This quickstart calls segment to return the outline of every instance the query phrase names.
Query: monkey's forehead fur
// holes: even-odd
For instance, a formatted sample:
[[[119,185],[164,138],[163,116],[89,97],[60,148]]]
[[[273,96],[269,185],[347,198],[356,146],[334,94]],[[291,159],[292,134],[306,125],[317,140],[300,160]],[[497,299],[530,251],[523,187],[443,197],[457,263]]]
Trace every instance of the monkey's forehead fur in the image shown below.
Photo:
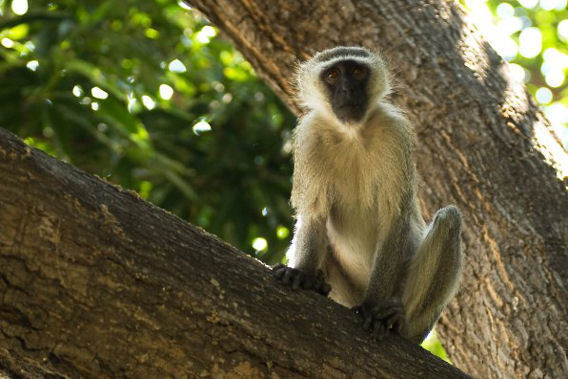
[[[351,60],[367,66],[370,71],[370,77],[368,86],[370,102],[376,102],[382,97],[390,92],[390,86],[388,70],[384,61],[380,54],[359,46],[339,46],[334,48],[328,49],[317,53],[310,59],[299,65],[296,75],[298,94],[301,104],[309,109],[315,109],[324,105],[324,109],[329,107],[329,101],[320,78],[321,72],[331,66],[338,62],[346,60]]]

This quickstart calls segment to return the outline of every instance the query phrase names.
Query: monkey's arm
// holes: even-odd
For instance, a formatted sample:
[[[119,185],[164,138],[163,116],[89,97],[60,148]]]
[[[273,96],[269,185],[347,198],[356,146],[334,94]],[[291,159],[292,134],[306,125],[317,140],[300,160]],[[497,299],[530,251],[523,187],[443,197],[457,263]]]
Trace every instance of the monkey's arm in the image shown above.
[[[293,240],[287,254],[290,267],[279,265],[274,268],[276,278],[286,284],[290,284],[295,288],[313,289],[327,295],[331,288],[324,281],[321,266],[327,252],[328,242],[326,225],[330,207],[328,192],[329,187],[321,175],[322,163],[317,161],[318,155],[310,154],[310,151],[318,151],[313,143],[313,139],[302,126],[303,120],[296,130],[296,140],[304,141],[302,145],[295,143],[294,160],[294,171],[291,203],[297,214],[297,218]]]
[[[308,273],[313,273],[320,269],[323,260],[327,251],[328,240],[326,230],[326,219],[322,217],[313,218],[300,215],[297,220],[295,234],[288,255],[290,266]]]
[[[327,295],[331,288],[324,280],[323,273],[320,268],[327,252],[328,239],[326,232],[326,219],[322,217],[312,218],[299,215],[296,225],[295,235],[290,248],[287,253],[290,266],[278,265],[274,267],[275,277],[284,283],[290,285],[294,288],[312,289],[322,294]]]

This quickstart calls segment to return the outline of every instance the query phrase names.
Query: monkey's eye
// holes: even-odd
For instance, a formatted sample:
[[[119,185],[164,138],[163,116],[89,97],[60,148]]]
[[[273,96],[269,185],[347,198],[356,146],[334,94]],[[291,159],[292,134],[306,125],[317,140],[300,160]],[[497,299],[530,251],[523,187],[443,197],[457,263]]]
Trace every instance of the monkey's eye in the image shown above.
[[[359,66],[356,66],[352,68],[351,72],[354,77],[359,80],[363,78],[365,76],[366,72],[364,68]]]
[[[325,74],[325,78],[329,81],[335,81],[339,76],[339,70],[336,68],[330,68]]]

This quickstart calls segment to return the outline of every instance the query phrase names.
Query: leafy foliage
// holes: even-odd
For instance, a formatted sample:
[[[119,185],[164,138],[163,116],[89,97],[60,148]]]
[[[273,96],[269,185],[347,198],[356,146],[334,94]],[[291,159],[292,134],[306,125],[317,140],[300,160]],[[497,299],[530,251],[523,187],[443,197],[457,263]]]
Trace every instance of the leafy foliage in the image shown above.
[[[0,38],[3,47],[0,51],[0,125],[26,138],[27,142],[77,166],[122,186],[139,192],[141,196],[214,233],[251,254],[256,253],[251,244],[254,238],[261,249],[273,253],[265,259],[279,260],[288,243],[291,218],[287,200],[290,188],[291,167],[290,158],[281,148],[295,119],[255,75],[249,63],[226,41],[216,36],[217,32],[205,19],[171,1],[66,1],[34,1],[26,12],[20,15],[14,14],[15,4],[1,1]]]

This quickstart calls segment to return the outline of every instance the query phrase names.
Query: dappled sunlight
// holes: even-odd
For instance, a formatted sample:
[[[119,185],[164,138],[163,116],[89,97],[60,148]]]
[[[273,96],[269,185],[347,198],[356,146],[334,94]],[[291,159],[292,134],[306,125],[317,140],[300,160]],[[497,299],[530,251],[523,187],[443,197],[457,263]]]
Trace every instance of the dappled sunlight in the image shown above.
[[[26,67],[32,71],[36,71],[38,69],[39,65],[39,61],[37,60],[32,60],[28,62],[27,61]]]
[[[566,73],[568,69],[568,49],[561,42],[568,43],[568,19],[562,19],[561,12],[566,13],[567,0],[519,0],[520,7],[514,2],[499,2],[472,0],[464,1],[474,22],[489,43],[504,60],[510,62],[509,78],[524,81],[551,123],[553,129],[560,137],[564,145],[568,147],[568,109],[565,104],[568,96],[566,90]],[[483,58],[478,62],[472,57],[468,60],[476,72],[483,66]],[[490,9],[495,5],[495,18]],[[542,25],[533,25],[536,18]],[[538,72],[529,68],[538,68]]]
[[[561,181],[568,177],[568,156],[563,145],[568,145],[568,109],[564,103],[567,98],[565,92],[559,91],[566,88],[565,72],[568,68],[568,50],[563,46],[544,45],[545,34],[548,42],[551,38],[550,29],[543,30],[533,25],[528,13],[529,8],[536,12],[542,8],[565,11],[566,0],[551,0],[546,3],[540,2],[521,4],[526,5],[527,10],[506,2],[499,3],[495,8],[496,18],[492,17],[489,2],[472,0],[465,2],[471,13],[473,20],[489,43],[506,62],[492,62],[494,67],[490,67],[487,54],[479,55],[470,50],[469,56],[464,53],[464,64],[472,70],[478,80],[491,82],[496,79],[488,77],[494,69],[505,79],[502,97],[499,101],[501,114],[513,120],[506,125],[517,133],[527,135],[531,140],[532,145],[555,170],[557,176]],[[532,121],[523,119],[530,109],[529,99],[525,91],[525,84],[550,121],[550,126],[541,116]],[[459,46],[474,46],[478,41],[466,40],[473,37],[469,33],[465,33]],[[551,29],[558,40],[563,38],[562,31],[564,27],[560,21],[557,30]],[[520,64],[528,61],[539,71],[530,70]],[[517,128],[530,121],[530,130],[518,130]]]
[[[555,170],[558,179],[563,180],[568,176],[568,155],[551,126],[541,117],[530,124],[531,129],[530,134],[532,146],[544,157],[546,162]],[[506,87],[503,93],[503,102],[504,106],[501,111],[505,117],[510,118],[513,122],[507,123],[507,126],[516,132],[524,134],[524,132],[517,130],[518,126],[523,124],[525,115],[530,109],[529,99],[525,89],[523,83],[514,78],[514,73],[511,72],[510,65],[504,64],[500,69],[500,73],[506,80]],[[542,94],[536,93],[537,100]]]
[[[180,60],[176,58],[169,63],[168,66],[169,71],[173,72],[174,73],[183,73],[187,71],[187,69],[185,65]]]
[[[172,97],[174,93],[174,91],[172,87],[167,84],[160,84],[159,89],[159,95],[162,99],[166,100],[170,100]]]
[[[202,44],[207,44],[210,42],[211,38],[215,37],[217,35],[217,31],[214,27],[207,25],[206,24],[195,36],[195,40]]]
[[[100,88],[98,87],[95,87],[91,88],[91,94],[94,98],[101,99],[107,99],[108,97],[108,93]]]
[[[156,107],[156,103],[151,97],[147,95],[143,95],[141,98],[143,105],[147,108],[145,109],[151,110],[155,108]]]
[[[11,6],[11,8],[14,13],[15,14],[20,16],[26,14],[28,10],[28,1],[26,0],[13,0]]]
[[[550,126],[549,126],[541,120],[533,125],[533,145],[543,156],[548,164],[555,169],[558,179],[565,182],[568,186],[568,154],[566,150],[552,131]]]
[[[200,121],[193,125],[192,129],[194,134],[197,135],[199,135],[203,133],[211,131],[212,129],[211,125],[207,122],[203,120]]]

